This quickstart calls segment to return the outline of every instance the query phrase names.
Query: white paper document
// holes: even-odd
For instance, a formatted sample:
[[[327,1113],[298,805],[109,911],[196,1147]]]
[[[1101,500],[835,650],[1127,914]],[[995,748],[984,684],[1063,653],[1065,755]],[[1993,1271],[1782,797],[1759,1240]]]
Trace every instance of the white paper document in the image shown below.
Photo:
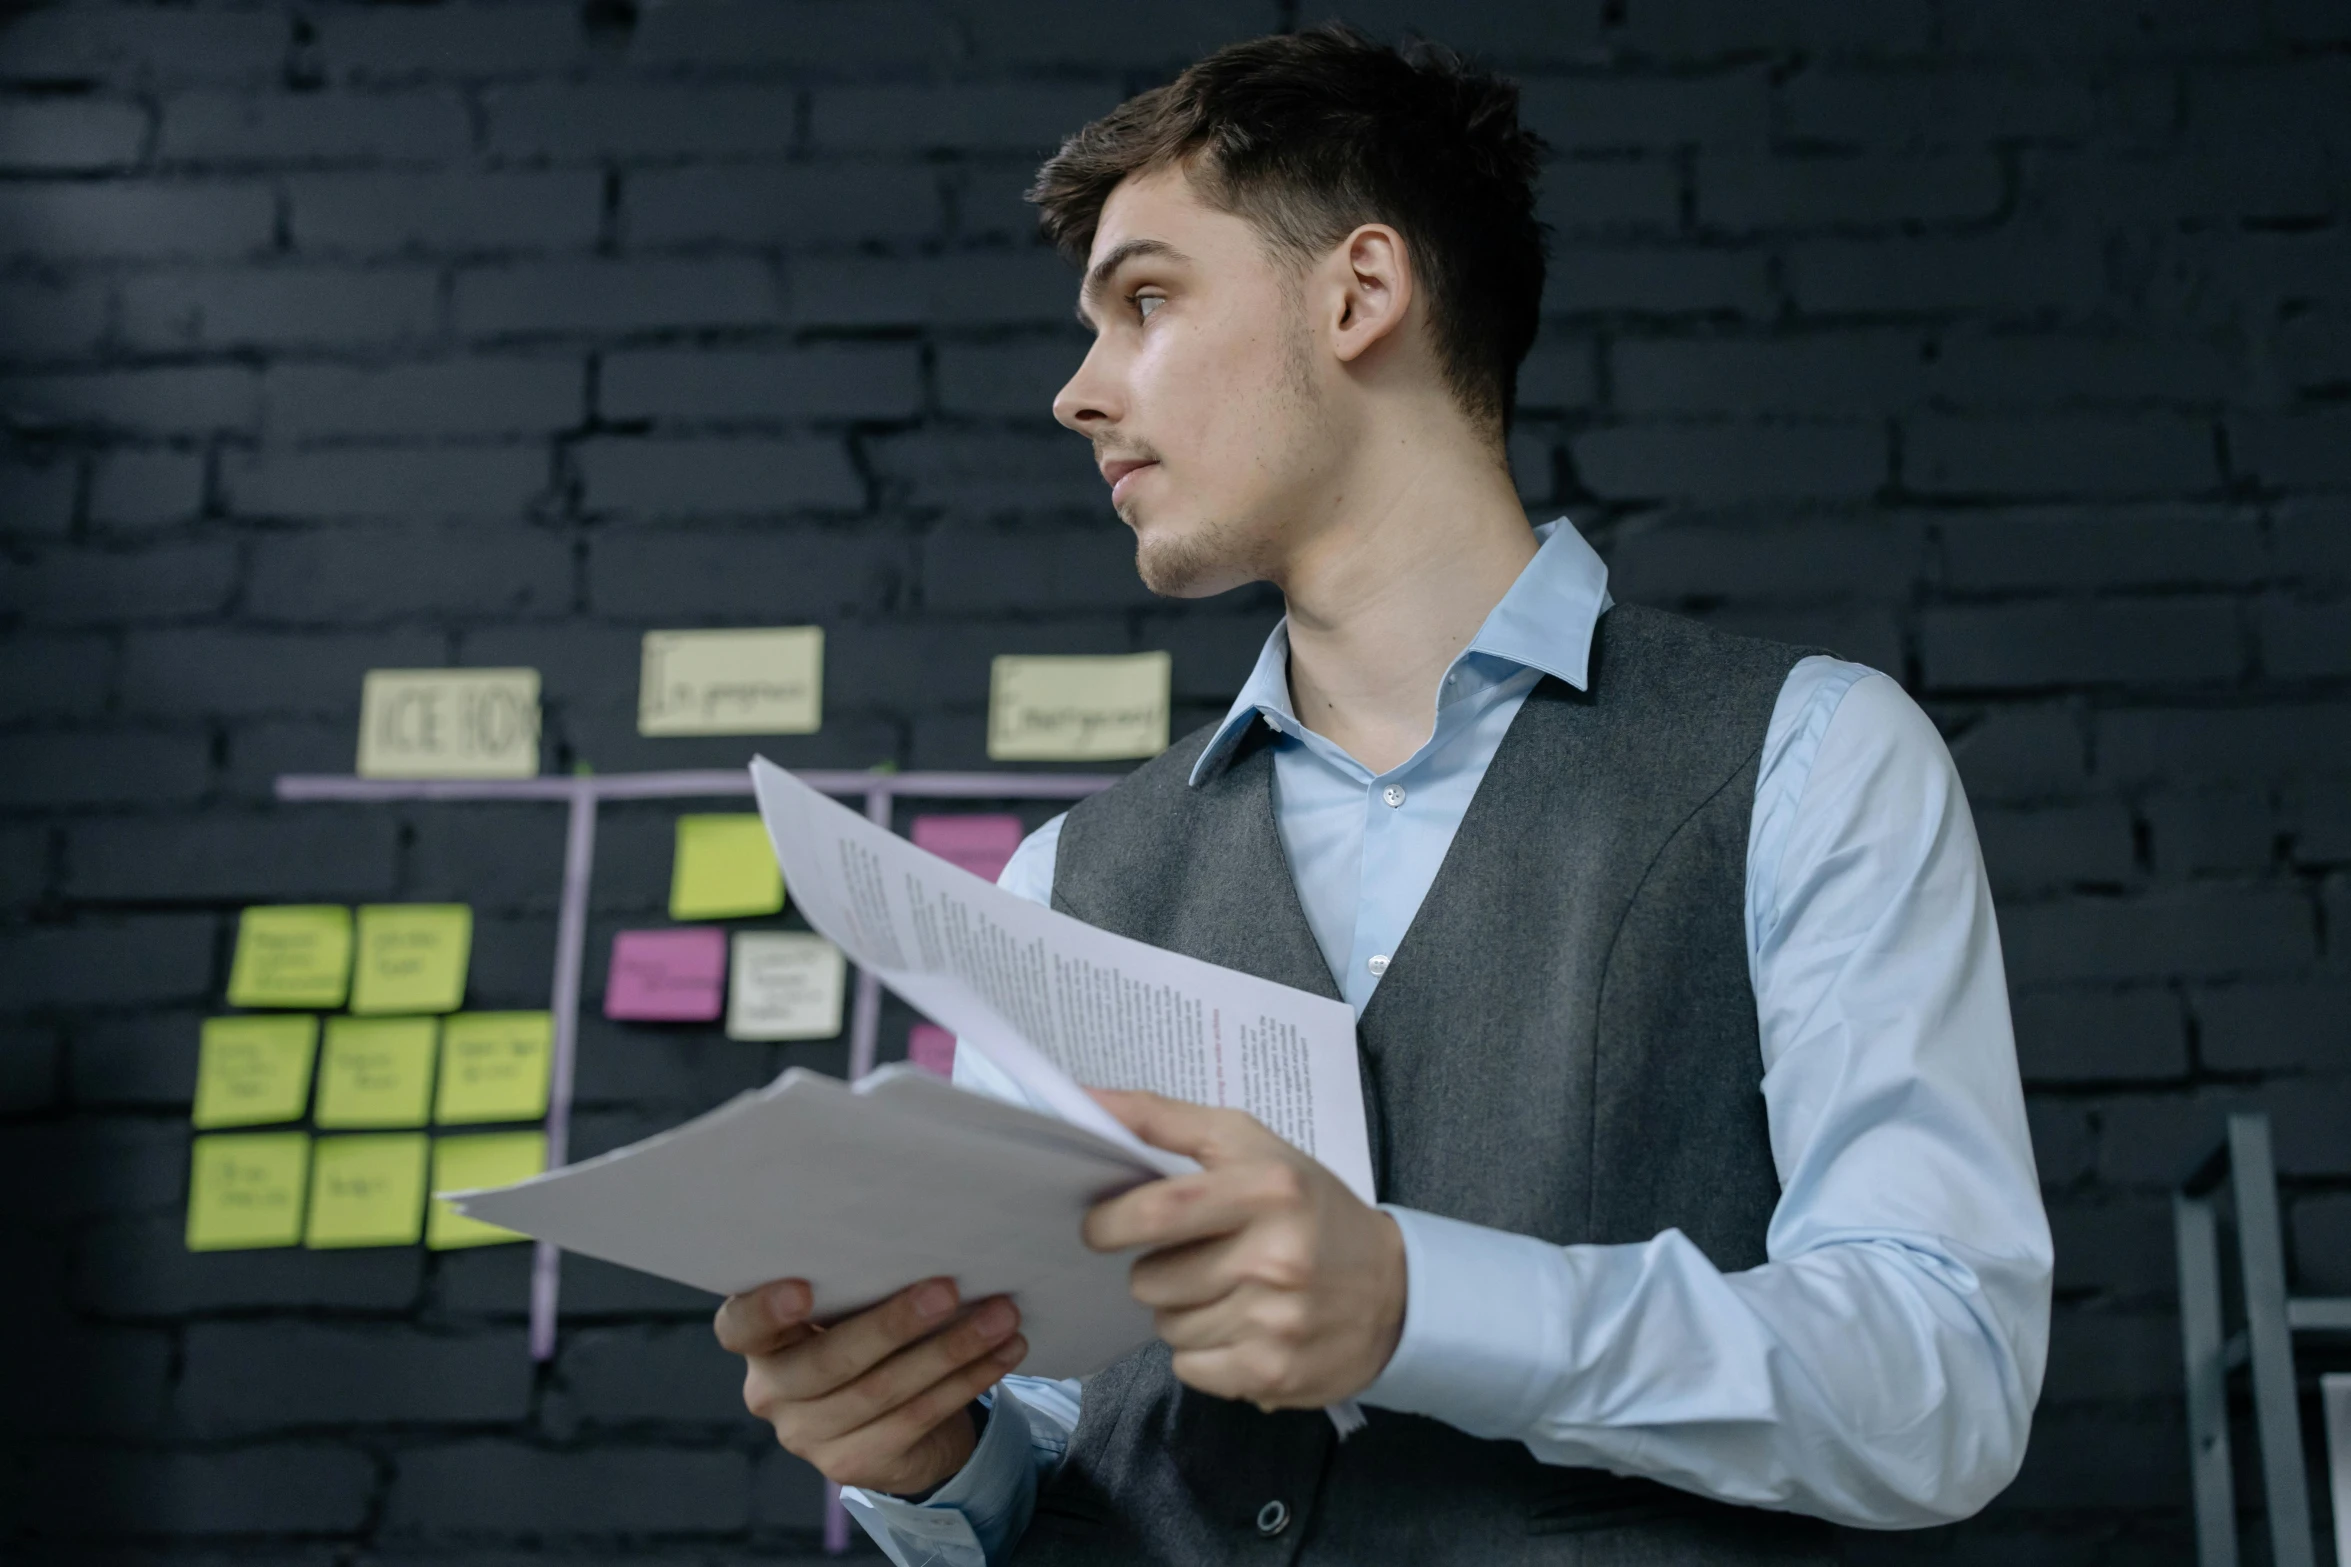
[[[1036,1104],[1117,1142],[1171,1174],[1190,1164],[1140,1144],[1078,1086],[1149,1090],[1195,1103],[1243,1109],[1330,1170],[1368,1204],[1374,1197],[1352,1010],[1343,1003],[1118,936],[1003,891],[828,799],[762,758],[751,764],[759,806],[794,901],[809,923],[933,1020],[1016,1079]]]

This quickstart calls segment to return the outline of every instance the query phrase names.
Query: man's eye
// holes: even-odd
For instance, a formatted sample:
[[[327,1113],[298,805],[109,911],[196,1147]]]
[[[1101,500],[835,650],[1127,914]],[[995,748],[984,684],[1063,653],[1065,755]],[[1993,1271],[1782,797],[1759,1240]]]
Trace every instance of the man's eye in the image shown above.
[[[1134,303],[1140,317],[1146,320],[1153,314],[1155,308],[1165,303],[1164,296],[1140,295],[1134,297]]]

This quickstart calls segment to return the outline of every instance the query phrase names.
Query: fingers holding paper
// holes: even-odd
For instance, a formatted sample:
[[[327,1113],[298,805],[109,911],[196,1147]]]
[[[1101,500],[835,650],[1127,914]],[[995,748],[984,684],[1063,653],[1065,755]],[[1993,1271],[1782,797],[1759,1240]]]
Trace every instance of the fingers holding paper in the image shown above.
[[[720,1309],[715,1327],[722,1346],[746,1357],[745,1405],[774,1428],[780,1444],[839,1484],[903,1494],[934,1488],[962,1467],[976,1443],[969,1403],[1018,1364],[1026,1352],[1015,1308],[1000,1296],[963,1309],[951,1281],[936,1278],[916,1285],[865,1311],[820,1330],[808,1321],[809,1291],[800,1281],[784,1281],[729,1299]]]
[[[1132,1270],[1133,1298],[1154,1310],[1158,1334],[1174,1350],[1173,1369],[1181,1381],[1217,1396],[1248,1400],[1264,1408],[1312,1408],[1349,1399],[1376,1379],[1395,1349],[1403,1324],[1406,1278],[1401,1234],[1392,1219],[1355,1196],[1336,1176],[1240,1111],[1210,1109],[1146,1093],[1096,1091],[1097,1099],[1145,1142],[1198,1160],[1201,1171],[1148,1183],[1095,1206],[1085,1219],[1084,1240],[1099,1251],[1147,1248]]]

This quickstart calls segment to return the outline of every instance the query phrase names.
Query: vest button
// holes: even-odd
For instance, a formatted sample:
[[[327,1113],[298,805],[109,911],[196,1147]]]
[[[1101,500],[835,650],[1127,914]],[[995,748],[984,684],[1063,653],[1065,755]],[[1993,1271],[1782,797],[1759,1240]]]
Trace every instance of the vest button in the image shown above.
[[[1400,808],[1407,798],[1407,791],[1400,784],[1390,784],[1383,789],[1381,799],[1389,808]]]
[[[1390,958],[1386,955],[1376,955],[1367,960],[1367,969],[1372,976],[1377,977],[1384,975],[1390,963]]]
[[[1285,1503],[1277,1498],[1266,1502],[1257,1513],[1255,1523],[1260,1534],[1269,1538],[1280,1534],[1286,1527],[1290,1519],[1289,1511]]]

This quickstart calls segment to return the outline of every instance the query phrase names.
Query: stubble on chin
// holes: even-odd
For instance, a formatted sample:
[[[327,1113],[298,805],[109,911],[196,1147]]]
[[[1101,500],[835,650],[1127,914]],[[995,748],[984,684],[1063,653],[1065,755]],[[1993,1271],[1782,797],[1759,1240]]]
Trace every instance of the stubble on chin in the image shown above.
[[[1146,588],[1155,595],[1172,598],[1202,597],[1258,574],[1254,567],[1255,551],[1246,529],[1230,520],[1210,520],[1179,534],[1137,532],[1137,571]]]

